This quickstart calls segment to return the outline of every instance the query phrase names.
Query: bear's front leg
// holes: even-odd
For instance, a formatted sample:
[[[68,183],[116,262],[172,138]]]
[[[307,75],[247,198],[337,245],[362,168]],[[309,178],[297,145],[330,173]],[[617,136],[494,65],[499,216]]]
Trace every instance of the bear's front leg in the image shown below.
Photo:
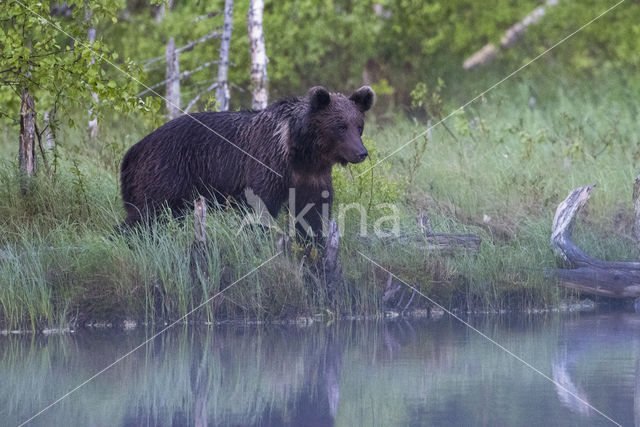
[[[304,246],[312,243],[319,247],[324,247],[325,239],[324,227],[328,222],[330,218],[331,207],[333,199],[333,192],[331,188],[313,188],[304,187],[292,189],[290,194],[289,207],[292,215],[291,219],[295,224],[299,243]]]

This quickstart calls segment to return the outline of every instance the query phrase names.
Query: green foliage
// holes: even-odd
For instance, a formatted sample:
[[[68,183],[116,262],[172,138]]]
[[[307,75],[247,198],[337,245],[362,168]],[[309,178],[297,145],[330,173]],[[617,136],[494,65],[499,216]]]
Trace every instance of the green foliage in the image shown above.
[[[410,103],[409,92],[422,81],[436,94],[439,75],[451,82],[463,76],[460,65],[464,59],[488,42],[498,43],[505,30],[522,19],[540,3],[532,0],[517,3],[507,0],[495,0],[489,3],[466,0],[427,3],[415,0],[343,1],[284,0],[266,2],[264,16],[265,37],[269,59],[270,94],[272,98],[303,93],[311,86],[323,84],[334,90],[348,91],[361,84],[363,68],[375,68],[373,84],[380,95],[391,95],[401,105]],[[85,3],[80,1],[67,2],[74,12],[70,18],[49,15],[49,4],[29,0],[24,4],[83,43],[75,43],[51,25],[43,25],[40,18],[14,1],[9,1],[0,16],[3,42],[0,46],[0,68],[4,89],[0,89],[0,111],[14,118],[18,102],[16,93],[23,87],[37,88],[36,103],[39,111],[50,110],[56,102],[61,108],[92,107],[98,115],[110,111],[154,113],[160,104],[148,96],[143,103],[133,95],[145,88],[134,80],[149,84],[164,80],[164,60],[149,64],[143,73],[140,67],[147,59],[164,55],[164,47],[169,37],[175,37],[177,47],[201,37],[222,25],[222,15],[204,18],[208,13],[223,9],[224,2],[179,2],[168,10],[160,25],[150,18],[150,6],[141,1],[124,4],[121,0],[100,0],[87,3],[92,13],[90,21],[85,20]],[[633,35],[638,33],[639,4],[626,2],[551,52],[554,62],[582,72],[607,74],[621,67],[637,67],[640,61]],[[542,20],[528,28],[517,49],[506,49],[492,67],[510,71],[555,43],[612,5],[607,0],[591,0],[585,2],[563,2],[549,9]],[[247,2],[235,2],[230,58],[230,81],[234,83],[232,101],[235,108],[249,104],[249,53],[246,26]],[[205,60],[217,60],[219,43],[213,39],[180,56],[181,70],[192,70]],[[212,82],[215,75],[215,66],[196,72],[181,83],[184,105]],[[90,49],[85,43],[89,26],[97,29],[98,39]],[[98,94],[100,101],[95,107],[88,89]],[[197,108],[209,108],[211,104],[204,96]],[[128,77],[109,65],[108,60],[136,79]]]
[[[50,2],[25,1],[31,12],[14,0],[7,0],[0,11],[0,112],[2,128],[0,182],[0,316],[20,325],[63,323],[73,311],[91,308],[96,316],[128,315],[177,317],[255,265],[273,255],[276,237],[252,230],[236,237],[239,218],[230,212],[213,213],[208,228],[215,244],[207,258],[212,280],[194,289],[186,255],[192,236],[190,218],[184,223],[170,220],[128,241],[111,233],[124,214],[118,194],[118,165],[126,149],[163,121],[160,98],[150,95],[141,100],[134,95],[165,78],[164,61],[145,62],[163,55],[168,37],[175,37],[177,47],[198,39],[222,24],[222,15],[199,18],[223,7],[223,2],[176,2],[160,24],[151,19],[148,3],[99,0],[86,3],[93,14],[88,21],[84,1],[74,0],[69,18],[50,14]],[[367,162],[333,170],[337,206],[358,203],[373,220],[388,214],[389,203],[401,209],[402,230],[416,234],[415,211],[428,211],[435,232],[474,232],[484,238],[479,256],[446,259],[409,248],[392,249],[383,241],[364,246],[354,233],[344,233],[341,248],[346,281],[335,310],[345,313],[369,313],[379,311],[380,272],[355,252],[362,248],[421,289],[455,306],[462,300],[486,308],[552,304],[564,295],[536,272],[554,265],[547,243],[553,209],[571,187],[598,182],[598,190],[584,215],[591,227],[576,239],[590,254],[604,258],[627,258],[634,251],[627,232],[631,221],[626,199],[640,159],[637,134],[638,64],[639,4],[626,2],[490,93],[425,134],[425,123],[398,118],[374,129],[366,143],[370,156]],[[503,51],[491,65],[469,72],[461,71],[461,61],[488,42],[498,44],[503,32],[539,5],[539,1],[423,2],[415,0],[353,1],[267,0],[264,20],[271,98],[300,94],[318,83],[345,92],[361,85],[365,68],[381,102],[422,110],[433,123],[613,5],[605,0],[565,1],[549,9],[542,21],[529,27],[517,46]],[[224,315],[263,318],[312,313],[327,308],[326,289],[308,284],[294,256],[269,267],[248,287],[239,287],[216,310]],[[58,111],[51,121],[58,135],[49,160],[52,174],[36,177],[27,196],[20,195],[14,163],[19,93],[25,87],[34,95],[39,121],[44,111]],[[249,53],[246,26],[247,2],[236,2],[230,55],[233,109],[249,105]],[[182,72],[218,58],[219,42],[211,39],[180,55]],[[198,71],[182,81],[183,106],[215,80],[215,66]],[[83,128],[89,108],[98,115],[105,130],[96,141],[87,142]],[[215,98],[211,92],[193,109],[215,109]],[[377,166],[379,161],[413,138],[413,143]],[[87,29],[97,28],[97,41],[87,46]],[[358,221],[351,210],[348,224]]]
[[[365,138],[364,143],[369,153],[368,161],[357,164],[352,164],[347,167],[335,167],[333,171],[333,182],[336,204],[346,205],[354,203],[364,207],[368,213],[375,217],[381,215],[388,214],[385,204],[399,204],[402,187],[399,182],[389,178],[388,173],[389,165],[382,165],[372,168],[380,159],[379,153],[373,140]]]
[[[20,102],[20,91],[27,87],[35,100],[36,110],[41,112],[59,108],[66,115],[72,114],[75,108],[85,107],[85,111],[95,105],[91,91],[98,95],[101,104],[108,104],[111,110],[127,112],[134,110],[145,110],[149,107],[133,96],[136,83],[130,77],[123,75],[139,76],[139,67],[131,60],[122,58],[99,39],[91,45],[87,38],[87,31],[98,22],[113,18],[123,4],[117,0],[105,0],[88,2],[80,1],[65,2],[72,12],[71,17],[58,17],[50,15],[50,2],[26,1],[6,1],[0,12],[0,71],[0,111],[4,116],[16,117]],[[108,67],[108,63],[114,63],[121,71]],[[85,19],[90,13],[91,19]]]
[[[419,82],[411,92],[411,107],[422,109],[427,115],[427,117],[432,118],[434,117],[440,119],[442,118],[444,103],[442,97],[442,91],[445,86],[444,81],[440,78],[438,78],[434,89],[430,90],[425,82]]]

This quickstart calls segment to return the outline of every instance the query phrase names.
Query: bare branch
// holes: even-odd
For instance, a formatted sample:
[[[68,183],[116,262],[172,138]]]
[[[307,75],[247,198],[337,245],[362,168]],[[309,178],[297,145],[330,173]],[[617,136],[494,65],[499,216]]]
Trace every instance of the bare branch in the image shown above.
[[[160,87],[168,83],[174,79],[178,80],[182,80],[201,70],[219,62],[217,61],[209,61],[195,68],[196,69],[186,71],[179,74],[172,79],[166,79],[162,81],[148,87],[144,90],[137,94],[136,97],[142,96],[152,91],[156,88]]]
[[[185,45],[179,48],[175,49],[176,54],[178,54],[192,50],[196,45],[211,39],[216,38],[220,38],[221,34],[218,27],[215,30],[197,40],[191,41]],[[164,60],[167,58],[164,56],[158,56],[144,61],[144,68],[147,69],[148,65],[158,61]]]
[[[218,83],[214,83],[203,91],[197,94],[188,104],[184,111],[185,114],[189,113],[190,109],[196,104],[203,94],[212,90],[218,86]]]

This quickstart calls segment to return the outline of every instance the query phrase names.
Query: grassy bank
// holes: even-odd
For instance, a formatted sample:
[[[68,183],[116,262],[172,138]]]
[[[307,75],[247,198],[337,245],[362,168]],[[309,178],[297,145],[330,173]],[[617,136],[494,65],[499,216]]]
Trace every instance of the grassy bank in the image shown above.
[[[151,129],[137,129],[132,125],[103,123],[99,141],[89,142],[81,132],[62,128],[57,155],[49,154],[49,173],[43,165],[25,197],[20,194],[15,158],[16,127],[7,128],[0,144],[0,181],[0,325],[4,328],[66,325],[70,321],[136,319],[176,319],[227,286],[234,286],[192,316],[196,319],[248,318],[265,319],[314,314],[328,309],[339,314],[370,314],[382,311],[381,293],[388,276],[359,254],[359,250],[445,306],[483,310],[552,306],[568,295],[543,276],[543,269],[556,266],[548,244],[555,206],[576,186],[594,183],[598,185],[577,226],[574,240],[589,254],[605,259],[631,259],[636,256],[632,236],[631,190],[640,153],[637,129],[638,94],[619,82],[594,85],[557,81],[552,84],[513,81],[447,120],[447,128],[435,126],[430,139],[420,136],[426,124],[403,116],[372,119],[365,133],[373,150],[372,161],[336,171],[337,213],[340,205],[357,202],[367,207],[368,234],[372,234],[374,222],[391,211],[380,203],[394,204],[401,233],[420,234],[415,218],[419,210],[428,213],[434,231],[475,233],[483,239],[478,255],[446,257],[380,239],[359,237],[359,215],[347,214],[340,247],[345,283],[331,302],[324,284],[306,274],[296,253],[280,255],[239,282],[235,281],[278,253],[276,233],[246,228],[239,231],[244,215],[234,209],[209,210],[207,229],[210,244],[207,259],[209,278],[193,278],[189,252],[193,237],[193,220],[166,220],[125,238],[112,230],[124,217],[118,190],[118,164],[125,150]],[[358,175],[417,135],[417,140],[362,176]],[[452,100],[445,112],[459,106]]]

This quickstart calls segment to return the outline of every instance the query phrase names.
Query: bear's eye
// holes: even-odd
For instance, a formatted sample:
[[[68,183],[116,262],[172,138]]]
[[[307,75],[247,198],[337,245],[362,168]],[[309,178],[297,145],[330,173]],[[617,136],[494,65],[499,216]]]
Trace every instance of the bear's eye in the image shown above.
[[[347,125],[343,123],[338,126],[338,129],[340,133],[346,133],[348,129],[348,127]]]
[[[363,132],[363,127],[361,124],[358,128],[359,135],[362,136]]]

